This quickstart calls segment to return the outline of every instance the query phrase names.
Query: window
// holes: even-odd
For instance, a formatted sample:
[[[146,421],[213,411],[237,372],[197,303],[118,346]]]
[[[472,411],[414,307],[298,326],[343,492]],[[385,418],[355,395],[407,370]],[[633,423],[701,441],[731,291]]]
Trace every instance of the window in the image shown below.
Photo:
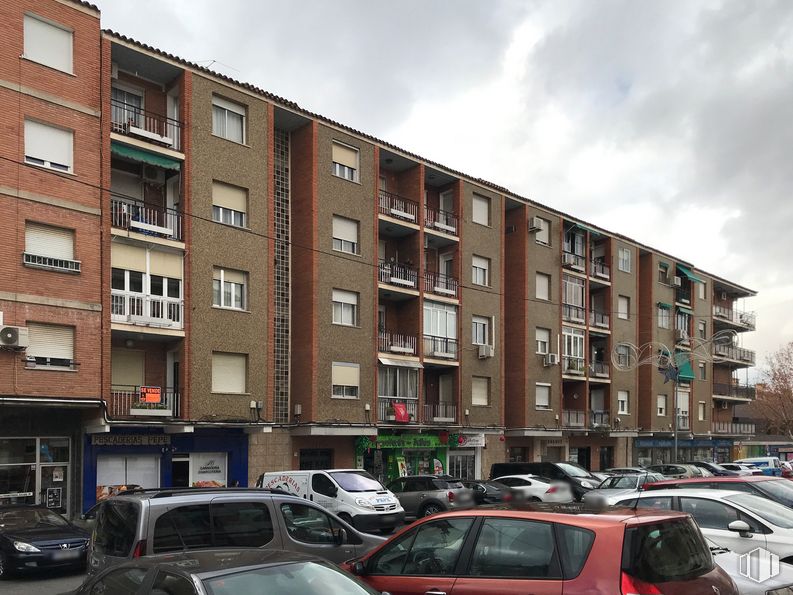
[[[707,299],[706,298],[706,284],[704,281],[697,284],[698,288],[698,299],[703,300]]]
[[[481,225],[490,226],[490,200],[489,198],[474,194],[473,196],[472,219],[473,222]]]
[[[563,327],[563,355],[583,360],[584,358],[584,331],[579,329],[567,327]]]
[[[477,345],[489,345],[489,335],[490,319],[485,317],[473,315],[472,320],[472,344]]]
[[[700,339],[706,339],[707,337],[707,325],[706,321],[698,321],[698,334]]]
[[[631,361],[631,349],[629,345],[623,344],[617,344],[617,362],[619,366],[626,367],[630,365]]]
[[[626,320],[630,318],[630,298],[626,296],[618,296],[618,318]]]
[[[31,164],[49,168],[64,172],[73,172],[73,132],[31,120],[25,119],[25,162]]]
[[[336,535],[340,527],[324,512],[317,508],[304,504],[291,503],[287,504],[281,504],[280,508],[287,530],[288,535],[294,540],[303,543],[332,545],[336,543]],[[314,478],[323,478],[332,487],[336,487],[324,475],[314,475]],[[326,495],[327,490],[323,491],[321,485],[319,490],[315,489],[318,493]]]
[[[247,392],[247,368],[248,358],[247,354],[212,352],[212,392],[217,393],[226,393],[243,394]]]
[[[217,307],[241,310],[246,309],[246,295],[247,273],[240,271],[215,267],[213,271],[213,305]]]
[[[139,504],[127,501],[109,501],[97,509],[93,548],[94,552],[103,556],[126,557],[131,553],[135,540],[139,515]]]
[[[417,369],[399,366],[380,366],[378,369],[378,396],[385,397],[413,399],[417,399],[418,373]]]
[[[236,548],[261,547],[271,542],[274,536],[273,523],[268,506],[262,502],[230,502],[224,503],[214,502],[210,505],[214,538],[212,547],[231,547]]]
[[[332,223],[333,250],[354,254],[359,254],[359,242],[358,238],[359,234],[359,224],[357,221],[334,215]]]
[[[549,353],[550,339],[550,329],[543,328],[537,327],[535,332],[536,344],[536,353],[545,355]]]
[[[657,395],[657,414],[659,417],[663,417],[667,415],[667,395]]]
[[[721,502],[706,499],[686,497],[680,497],[680,510],[685,513],[691,514],[694,519],[701,528],[726,530],[728,526],[732,521],[739,520],[739,514],[736,509]]]
[[[702,401],[701,401],[699,402],[698,403],[698,421],[705,421],[706,417],[706,403]]]
[[[546,300],[551,300],[550,293],[551,279],[550,275],[537,272],[535,277],[536,287],[535,294],[537,299]]]
[[[26,266],[66,272],[80,272],[80,263],[74,260],[74,234],[73,230],[30,222],[25,223],[25,245],[24,262]]]
[[[424,335],[452,339],[456,339],[457,327],[457,306],[453,305],[429,301],[425,301],[423,310],[424,312]]]
[[[671,310],[669,306],[664,304],[658,304],[657,308],[658,322],[658,328],[668,329],[670,328],[671,320]]]
[[[35,367],[72,368],[74,364],[74,353],[75,331],[74,327],[39,323],[35,322],[28,322],[27,327],[29,331],[29,345],[26,351],[28,358],[33,357],[35,361]]]
[[[629,414],[629,391],[619,390],[617,395],[618,407],[618,414]]]
[[[357,326],[358,294],[353,292],[336,289],[333,289],[332,296],[332,322],[337,325],[352,326]]]
[[[676,324],[675,328],[679,330],[685,331],[688,337],[689,328],[690,324],[690,314],[679,309],[678,308],[676,315]]]
[[[479,405],[484,406],[489,405],[490,385],[490,378],[474,376],[472,379],[472,405]]]
[[[333,175],[353,182],[359,182],[359,149],[334,141],[332,145],[332,171]]]
[[[160,516],[155,523],[153,539],[153,554],[186,549],[205,548],[213,546],[211,536],[212,531],[210,517],[209,504],[200,504],[177,507]]]
[[[151,592],[161,594],[166,593],[176,595],[185,595],[194,593],[194,587],[190,580],[182,576],[176,575],[166,571],[159,570],[152,587]]]
[[[213,220],[224,224],[239,227],[245,227],[248,201],[248,193],[246,189],[215,181],[213,181],[212,192],[213,214]]]
[[[490,260],[486,258],[474,255],[472,257],[472,283],[478,285],[485,286],[489,286],[489,276]]]
[[[668,285],[670,284],[669,273],[669,269],[668,264],[664,263],[659,263],[658,268],[658,282]]]
[[[139,592],[145,580],[149,570],[145,568],[132,567],[112,571],[108,573],[94,583],[90,591],[91,595],[103,595],[107,593],[112,593],[115,595],[134,595]]]
[[[332,362],[332,398],[355,399],[359,398],[359,384],[360,368],[359,364],[340,362]]]
[[[537,217],[536,219],[540,222],[540,226],[535,235],[535,239],[536,243],[548,246],[550,243],[550,229],[551,225],[550,221],[542,218]]]
[[[73,34],[71,30],[27,13],[24,17],[24,58],[67,73],[73,73]]]
[[[563,251],[569,253],[575,254],[583,257],[585,254],[585,236],[581,233],[576,233],[576,228],[572,227],[565,233],[564,240]]]
[[[628,248],[619,248],[618,253],[618,266],[619,270],[627,273],[631,273],[631,250]]]
[[[704,363],[699,363],[699,379],[703,381],[707,380],[707,371],[706,364]]]
[[[562,577],[556,550],[552,524],[548,523],[507,518],[489,518],[484,521],[472,554],[470,565],[469,574],[476,577],[493,577],[533,579],[557,579]]]
[[[564,316],[566,320],[574,320],[583,323],[585,318],[584,299],[585,291],[584,280],[570,275],[563,275],[563,288],[562,292],[563,310]]]
[[[536,409],[550,409],[550,397],[551,385],[543,383],[536,383],[535,387],[536,389],[536,402]]]
[[[579,575],[588,557],[590,550],[596,536],[592,531],[571,525],[557,524],[556,527],[559,539],[560,559],[563,569],[564,579],[573,579]]]
[[[213,95],[212,102],[212,133],[217,136],[244,145],[246,141],[245,134],[246,107],[219,97]]]

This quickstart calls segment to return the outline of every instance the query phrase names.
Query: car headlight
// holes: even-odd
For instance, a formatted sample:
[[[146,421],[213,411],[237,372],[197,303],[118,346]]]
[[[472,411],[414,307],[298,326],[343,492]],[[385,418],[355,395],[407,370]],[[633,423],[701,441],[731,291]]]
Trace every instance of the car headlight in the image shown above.
[[[589,481],[585,480],[581,480],[580,485],[585,488],[590,489],[591,489],[594,487]]]
[[[30,544],[24,542],[18,541],[14,541],[13,544],[16,549],[21,552],[28,553],[37,553],[41,551],[38,548]]]
[[[793,585],[789,586],[783,587],[777,589],[766,591],[766,595],[793,595]]]
[[[355,501],[357,505],[364,508],[373,509],[374,507],[369,500],[367,500],[363,498],[356,498]]]

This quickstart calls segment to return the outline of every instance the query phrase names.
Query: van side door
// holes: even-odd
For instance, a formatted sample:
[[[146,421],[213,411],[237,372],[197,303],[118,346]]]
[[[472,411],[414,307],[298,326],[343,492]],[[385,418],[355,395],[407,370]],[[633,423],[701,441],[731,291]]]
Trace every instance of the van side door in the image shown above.
[[[334,512],[338,510],[339,506],[338,500],[339,494],[339,489],[335,482],[324,472],[315,472],[311,474],[310,499],[325,508]]]

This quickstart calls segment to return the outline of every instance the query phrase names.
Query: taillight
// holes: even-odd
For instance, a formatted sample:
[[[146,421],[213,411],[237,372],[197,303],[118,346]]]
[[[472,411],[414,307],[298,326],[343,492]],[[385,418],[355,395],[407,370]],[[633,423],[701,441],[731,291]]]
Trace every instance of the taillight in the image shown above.
[[[513,500],[513,495],[510,493],[504,493],[502,499],[505,502],[509,502]]]
[[[449,502],[453,502],[455,500],[455,496],[454,492],[450,491],[449,491],[447,495],[448,499]]]
[[[552,494],[557,492],[559,487],[551,485],[548,489],[547,488],[546,494]]]
[[[659,589],[653,584],[646,582],[622,572],[621,575],[621,595],[663,595]]]
[[[132,558],[139,558],[146,555],[146,544],[145,540],[139,540],[136,544],[132,554]]]

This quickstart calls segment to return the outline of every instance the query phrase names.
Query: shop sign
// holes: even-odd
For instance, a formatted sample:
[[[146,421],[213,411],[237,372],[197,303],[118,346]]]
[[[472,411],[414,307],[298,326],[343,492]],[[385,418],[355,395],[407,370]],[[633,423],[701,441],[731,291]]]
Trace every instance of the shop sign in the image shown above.
[[[458,446],[464,448],[485,447],[486,443],[484,433],[479,433],[475,434],[460,434],[458,440]]]
[[[139,391],[140,397],[140,402],[150,404],[161,404],[161,387],[157,386],[141,386]]]
[[[62,508],[62,488],[58,487],[59,488],[47,488],[46,495],[46,507],[51,509],[53,508],[58,509]]]
[[[376,442],[372,442],[367,438],[363,438],[368,442],[364,446],[377,449],[394,449],[417,448],[431,449],[448,447],[448,443],[443,443],[438,435],[430,434],[409,434],[407,435],[378,435]]]
[[[190,482],[193,487],[226,487],[226,453],[191,453],[190,458],[191,475]]]
[[[159,435],[155,434],[127,435],[117,434],[92,434],[91,444],[95,446],[161,446],[170,445],[172,436],[164,434]]]

